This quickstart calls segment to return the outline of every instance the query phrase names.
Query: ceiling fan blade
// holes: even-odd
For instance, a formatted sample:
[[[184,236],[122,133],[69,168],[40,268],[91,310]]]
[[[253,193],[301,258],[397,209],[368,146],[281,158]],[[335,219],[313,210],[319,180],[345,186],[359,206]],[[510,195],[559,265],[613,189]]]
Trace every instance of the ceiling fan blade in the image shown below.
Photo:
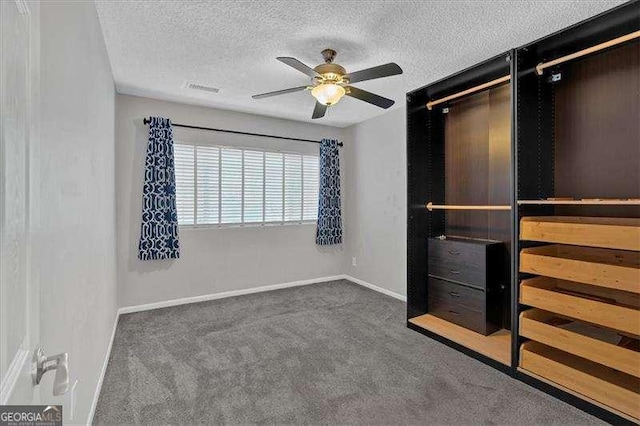
[[[307,86],[298,86],[300,87],[296,87],[282,90],[265,93],[251,96],[254,99],[260,99],[275,96],[291,93],[307,89]]]
[[[324,117],[325,114],[328,107],[316,101],[316,102],[312,116],[312,119],[316,119]]]
[[[372,104],[382,108],[387,109],[394,105],[395,101],[355,87],[351,86],[347,86],[347,95],[355,98]]]
[[[397,64],[393,63],[390,63],[382,65],[362,70],[351,73],[344,77],[349,79],[349,83],[353,83],[385,77],[402,74],[402,70]]]
[[[291,57],[277,57],[276,59],[284,63],[305,74],[312,78],[320,75],[313,69],[296,59]]]

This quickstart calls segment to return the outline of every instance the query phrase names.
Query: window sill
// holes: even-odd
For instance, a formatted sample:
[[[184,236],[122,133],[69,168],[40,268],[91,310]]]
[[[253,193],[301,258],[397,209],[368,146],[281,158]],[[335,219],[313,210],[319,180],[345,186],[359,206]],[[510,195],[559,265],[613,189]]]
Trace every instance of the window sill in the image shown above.
[[[312,221],[280,222],[258,223],[232,224],[214,224],[192,225],[178,225],[179,230],[185,230],[189,231],[196,230],[224,229],[243,228],[262,228],[267,227],[290,226],[303,226],[316,225],[317,222],[314,220]]]

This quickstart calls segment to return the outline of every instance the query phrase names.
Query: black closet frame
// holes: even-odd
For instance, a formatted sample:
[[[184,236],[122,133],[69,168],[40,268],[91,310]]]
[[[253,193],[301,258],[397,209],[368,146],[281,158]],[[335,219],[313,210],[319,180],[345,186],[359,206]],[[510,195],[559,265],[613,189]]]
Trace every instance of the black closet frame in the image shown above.
[[[615,424],[634,424],[633,422],[589,401],[518,370],[520,344],[528,339],[519,337],[519,315],[523,308],[519,303],[519,283],[523,275],[519,272],[519,222],[524,208],[528,214],[553,214],[554,206],[517,206],[520,193],[537,193],[539,199],[554,196],[554,135],[552,123],[539,124],[538,117],[545,90],[551,85],[546,80],[563,65],[548,69],[543,76],[537,76],[535,67],[538,63],[551,60],[630,33],[640,29],[640,0],[632,0],[626,3],[552,34],[504,53],[445,78],[407,93],[407,327],[442,343],[607,422]],[[428,237],[444,231],[444,211],[426,211],[426,201],[444,199],[444,164],[432,164],[433,154],[444,156],[444,152],[433,152],[434,147],[427,143],[428,137],[443,136],[443,120],[434,120],[433,114],[440,114],[444,104],[430,111],[425,107],[428,101],[446,96],[505,75],[504,61],[508,58],[511,78],[511,276],[511,366],[506,365],[435,333],[409,322],[411,318],[427,313],[426,264],[426,242]],[[541,158],[533,167],[524,160],[531,155]],[[541,120],[554,120],[552,110]],[[430,172],[440,178],[433,181],[429,179]],[[526,138],[536,137],[535,144]],[[548,168],[542,169],[541,163],[547,164]],[[539,126],[546,134],[540,135]]]
[[[407,294],[407,323],[408,327],[458,350],[508,374],[511,374],[511,367],[428,330],[409,322],[410,318],[427,313],[427,294],[426,287],[428,268],[426,261],[427,238],[445,234],[445,210],[426,211],[426,202],[444,203],[444,144],[427,144],[427,138],[432,137],[443,138],[444,130],[443,104],[428,111],[426,105],[427,101],[447,96],[513,73],[512,51],[508,51],[453,75],[408,93],[407,98],[407,183],[408,187],[407,202],[408,265],[407,276],[408,289]],[[423,252],[424,262],[413,262],[415,250]],[[412,179],[410,173],[420,167],[421,179]],[[411,149],[423,149],[420,153],[424,156],[417,159]],[[424,193],[424,198],[415,201],[412,193]],[[427,133],[410,131],[426,127]],[[514,98],[512,85],[511,92],[512,109]],[[433,157],[437,157],[441,160],[434,164]],[[422,229],[414,230],[415,225]],[[419,164],[427,165],[426,169]],[[511,287],[511,298],[514,293]],[[513,185],[511,177],[509,185]],[[412,190],[418,184],[418,189]],[[421,235],[415,236],[416,231]]]

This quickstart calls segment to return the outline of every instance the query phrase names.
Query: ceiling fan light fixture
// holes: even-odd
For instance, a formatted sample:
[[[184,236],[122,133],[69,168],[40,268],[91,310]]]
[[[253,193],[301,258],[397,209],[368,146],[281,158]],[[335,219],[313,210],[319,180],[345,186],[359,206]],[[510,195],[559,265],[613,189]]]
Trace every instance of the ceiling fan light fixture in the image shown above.
[[[314,87],[311,91],[313,97],[320,103],[324,105],[329,106],[336,104],[346,93],[345,89],[341,86],[337,84],[329,83],[323,83]]]

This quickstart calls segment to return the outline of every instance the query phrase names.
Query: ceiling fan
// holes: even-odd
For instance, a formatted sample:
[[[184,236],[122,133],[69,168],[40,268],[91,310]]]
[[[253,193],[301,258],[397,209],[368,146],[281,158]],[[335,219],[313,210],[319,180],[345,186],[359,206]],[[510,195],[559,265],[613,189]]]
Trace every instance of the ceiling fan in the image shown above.
[[[304,90],[310,90],[312,95],[317,100],[311,119],[317,119],[324,116],[328,107],[336,104],[345,95],[364,101],[384,109],[391,107],[396,102],[392,100],[352,86],[350,84],[363,81],[402,74],[402,70],[396,63],[390,63],[350,73],[346,72],[345,68],[333,62],[337,54],[336,50],[326,49],[321,52],[325,62],[312,69],[293,57],[281,57],[275,58],[312,78],[310,84],[282,90],[260,94],[252,96],[253,99],[259,99],[291,93]]]

